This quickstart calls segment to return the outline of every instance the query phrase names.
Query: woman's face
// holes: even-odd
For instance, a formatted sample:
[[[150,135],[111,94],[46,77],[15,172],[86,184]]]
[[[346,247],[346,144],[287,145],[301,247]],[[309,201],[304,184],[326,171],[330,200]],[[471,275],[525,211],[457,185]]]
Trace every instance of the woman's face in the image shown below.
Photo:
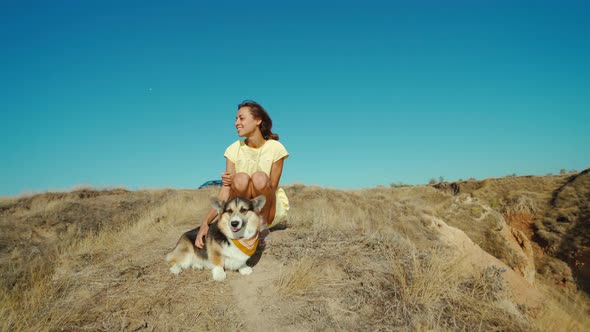
[[[236,116],[235,126],[237,130],[239,137],[248,137],[255,133],[259,126],[262,121],[254,118],[250,111],[250,107],[246,106],[239,109]]]

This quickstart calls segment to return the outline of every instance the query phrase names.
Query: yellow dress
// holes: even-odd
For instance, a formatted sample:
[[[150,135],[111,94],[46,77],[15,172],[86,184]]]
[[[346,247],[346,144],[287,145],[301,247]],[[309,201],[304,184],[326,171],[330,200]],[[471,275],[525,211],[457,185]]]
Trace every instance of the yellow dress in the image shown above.
[[[224,156],[235,164],[236,169],[236,173],[244,172],[250,176],[259,170],[270,176],[270,173],[273,163],[283,158],[290,156],[284,146],[279,142],[275,140],[267,140],[265,144],[259,148],[254,148],[247,146],[243,140],[238,140],[229,146],[225,151]],[[286,219],[289,208],[289,201],[285,191],[281,188],[277,188],[275,193],[276,195],[276,208],[275,217],[270,227],[275,225]]]

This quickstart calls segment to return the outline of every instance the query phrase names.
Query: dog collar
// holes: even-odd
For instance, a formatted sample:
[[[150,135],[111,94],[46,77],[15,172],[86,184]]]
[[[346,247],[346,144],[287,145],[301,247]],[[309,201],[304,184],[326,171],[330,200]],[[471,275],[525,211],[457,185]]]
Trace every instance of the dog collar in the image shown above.
[[[248,256],[252,256],[256,250],[259,241],[259,237],[258,232],[254,237],[247,239],[231,239],[234,245],[239,249],[245,254]]]

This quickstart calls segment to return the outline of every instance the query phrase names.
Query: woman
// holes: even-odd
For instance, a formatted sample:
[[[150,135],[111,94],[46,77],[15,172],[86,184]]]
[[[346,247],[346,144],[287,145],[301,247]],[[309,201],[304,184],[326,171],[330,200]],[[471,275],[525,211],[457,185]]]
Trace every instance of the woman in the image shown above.
[[[230,145],[225,151],[226,165],[225,172],[221,174],[223,184],[217,198],[225,201],[234,197],[245,197],[250,199],[263,194],[266,198],[266,202],[261,212],[263,219],[263,224],[260,235],[260,243],[263,247],[268,240],[269,228],[285,219],[289,208],[288,199],[283,189],[278,187],[283,169],[283,163],[289,154],[282,144],[278,142],[279,136],[272,132],[272,121],[268,114],[260,104],[250,100],[239,103],[235,124],[239,137],[245,137],[245,140],[239,140]],[[194,244],[199,248],[203,248],[204,238],[207,234],[209,225],[217,215],[216,209],[211,209],[202,224]]]

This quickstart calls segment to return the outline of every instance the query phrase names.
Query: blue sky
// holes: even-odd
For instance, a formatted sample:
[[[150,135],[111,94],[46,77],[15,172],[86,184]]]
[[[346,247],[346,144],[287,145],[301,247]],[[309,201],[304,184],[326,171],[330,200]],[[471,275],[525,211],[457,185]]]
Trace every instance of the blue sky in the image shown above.
[[[282,184],[299,183],[346,189],[364,188],[395,183],[422,184],[441,176],[448,180],[556,173],[562,168],[580,170],[590,166],[590,41],[590,6],[583,1],[286,1],[239,1],[0,1],[0,106],[2,117],[0,124],[0,196],[51,190],[67,190],[79,185],[124,186],[131,189],[154,188],[194,188],[206,180],[218,178],[225,166],[223,151],[238,138],[233,125],[237,104],[245,99],[256,99],[269,111],[280,139],[292,156],[285,162]]]

